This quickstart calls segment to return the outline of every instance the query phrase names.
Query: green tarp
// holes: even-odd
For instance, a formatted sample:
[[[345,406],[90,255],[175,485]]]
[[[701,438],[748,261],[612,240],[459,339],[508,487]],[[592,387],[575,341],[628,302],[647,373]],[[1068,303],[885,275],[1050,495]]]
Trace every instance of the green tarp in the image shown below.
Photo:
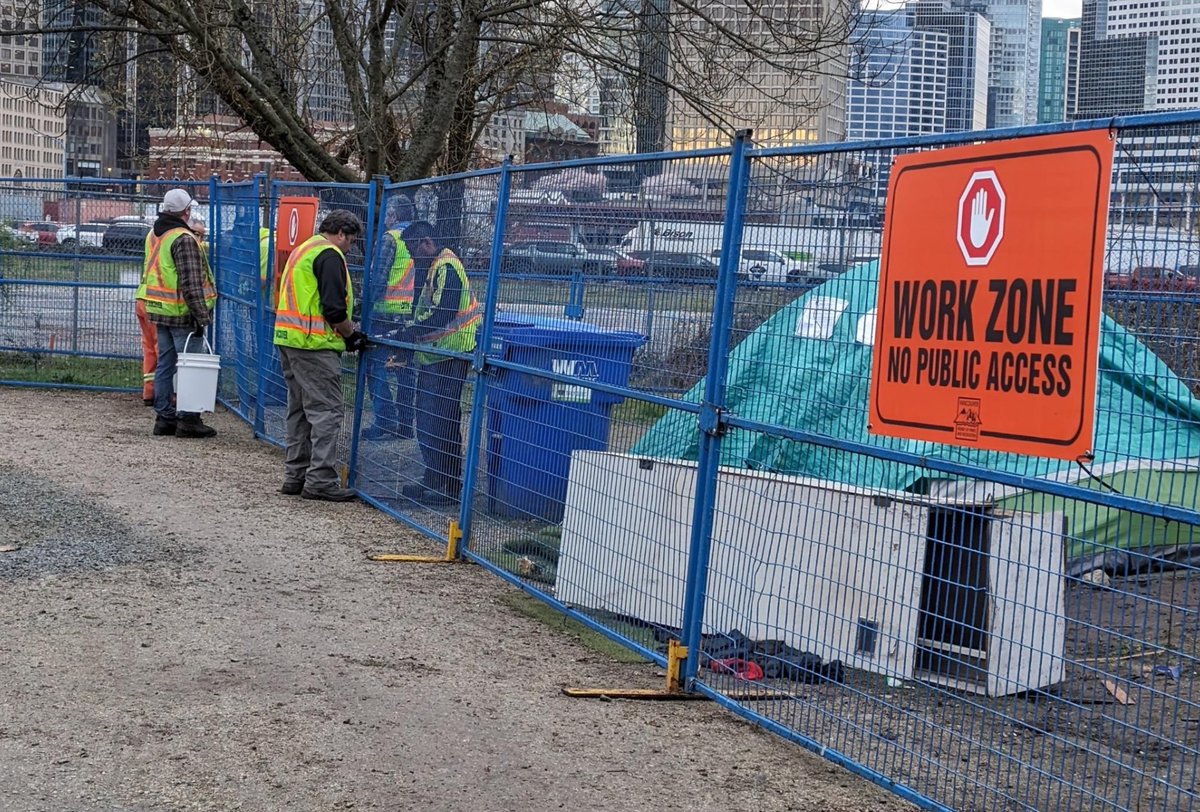
[[[869,435],[866,428],[878,264],[870,262],[808,292],[781,309],[734,348],[729,362],[728,407],[733,414],[765,422],[1002,472],[1074,482],[1090,476],[1073,462]],[[1194,459],[1200,456],[1200,403],[1165,363],[1120,325],[1105,315],[1102,330],[1094,462],[1088,468],[1106,479],[1131,468],[1143,470],[1143,475],[1124,478],[1117,489],[1126,494],[1196,508],[1198,504]],[[932,478],[929,470],[734,428],[723,439],[721,461],[724,465],[832,480],[858,486],[929,492],[952,484]],[[639,455],[696,460],[699,437],[695,417],[674,410],[659,420],[630,452]],[[1100,534],[1120,547],[1130,545],[1126,530]],[[992,497],[1016,497],[1015,493],[992,487]],[[698,402],[702,383],[684,396]],[[1072,535],[1081,535],[1074,523]]]

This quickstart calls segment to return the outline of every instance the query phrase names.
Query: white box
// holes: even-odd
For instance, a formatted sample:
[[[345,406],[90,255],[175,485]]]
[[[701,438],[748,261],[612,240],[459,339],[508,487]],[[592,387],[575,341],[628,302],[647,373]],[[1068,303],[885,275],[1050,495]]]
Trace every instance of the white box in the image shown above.
[[[705,633],[740,631],[754,640],[776,640],[859,669],[907,679],[917,677],[993,695],[1043,687],[1062,679],[1063,616],[1061,515],[1000,514],[987,506],[947,504],[903,492],[857,488],[827,481],[722,467],[719,475],[703,629]],[[696,463],[581,450],[572,456],[555,595],[569,605],[606,611],[670,627],[681,627],[696,478]],[[979,522],[978,550],[929,540],[932,515],[941,523]],[[973,572],[977,583],[986,569],[986,585],[928,573],[930,566]],[[973,618],[955,618],[954,613],[969,605]],[[968,646],[960,637],[977,628]]]

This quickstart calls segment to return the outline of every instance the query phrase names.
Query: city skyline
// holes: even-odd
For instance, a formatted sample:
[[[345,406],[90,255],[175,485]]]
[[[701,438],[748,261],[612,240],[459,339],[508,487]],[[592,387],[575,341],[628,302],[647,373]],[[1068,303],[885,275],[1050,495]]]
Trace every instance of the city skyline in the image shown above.
[[[1080,18],[1082,13],[1082,0],[1043,0],[1042,17],[1059,18]],[[904,5],[909,0],[877,0],[873,2],[868,2],[867,6],[871,8],[896,8]]]

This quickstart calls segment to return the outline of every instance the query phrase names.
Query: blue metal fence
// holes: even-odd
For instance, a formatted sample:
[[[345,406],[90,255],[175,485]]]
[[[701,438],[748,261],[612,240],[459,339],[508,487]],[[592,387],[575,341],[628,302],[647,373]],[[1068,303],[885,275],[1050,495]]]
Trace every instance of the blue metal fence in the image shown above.
[[[1200,520],[1200,377],[1196,356],[1200,307],[1200,111],[1068,126],[1113,128],[1118,142],[1106,246],[1105,310],[1094,460],[1084,464],[892,440],[865,432],[884,194],[893,157],[906,151],[1063,130],[1057,127],[765,150],[741,136],[727,149],[517,166],[399,185],[273,186],[266,211],[284,194],[309,194],[360,214],[370,231],[352,262],[362,324],[374,342],[360,360],[345,358],[349,479],[365,500],[439,540],[461,527],[466,557],[664,666],[669,639],[686,643],[686,686],[926,807],[967,810],[1200,808],[1200,583],[1195,532]],[[220,184],[212,191],[224,402],[274,443],[282,440],[283,399],[270,337],[271,307],[257,280],[260,187]],[[422,347],[404,339],[397,318],[378,309],[389,236],[412,217],[433,222],[438,243],[461,259],[483,311],[474,351]]]
[[[144,235],[167,188],[184,187],[201,203],[193,214],[211,223],[210,182],[132,182],[95,179],[38,180],[17,178],[0,181],[0,380],[16,385],[59,386],[120,390],[141,387],[141,341],[132,298],[141,274]]]

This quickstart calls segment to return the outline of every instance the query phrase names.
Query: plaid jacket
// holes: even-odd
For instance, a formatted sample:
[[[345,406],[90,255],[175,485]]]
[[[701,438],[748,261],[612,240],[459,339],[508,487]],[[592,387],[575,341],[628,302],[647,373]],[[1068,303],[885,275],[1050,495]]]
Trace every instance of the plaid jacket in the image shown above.
[[[208,326],[211,321],[211,311],[205,303],[204,290],[204,280],[208,270],[208,264],[197,240],[181,238],[175,240],[171,248],[171,256],[175,264],[180,292],[188,306],[189,313],[181,316],[147,315],[150,322],[166,326],[195,328]],[[186,227],[186,223],[179,217],[163,213],[159,215],[154,227],[155,234],[161,234],[172,228]]]

